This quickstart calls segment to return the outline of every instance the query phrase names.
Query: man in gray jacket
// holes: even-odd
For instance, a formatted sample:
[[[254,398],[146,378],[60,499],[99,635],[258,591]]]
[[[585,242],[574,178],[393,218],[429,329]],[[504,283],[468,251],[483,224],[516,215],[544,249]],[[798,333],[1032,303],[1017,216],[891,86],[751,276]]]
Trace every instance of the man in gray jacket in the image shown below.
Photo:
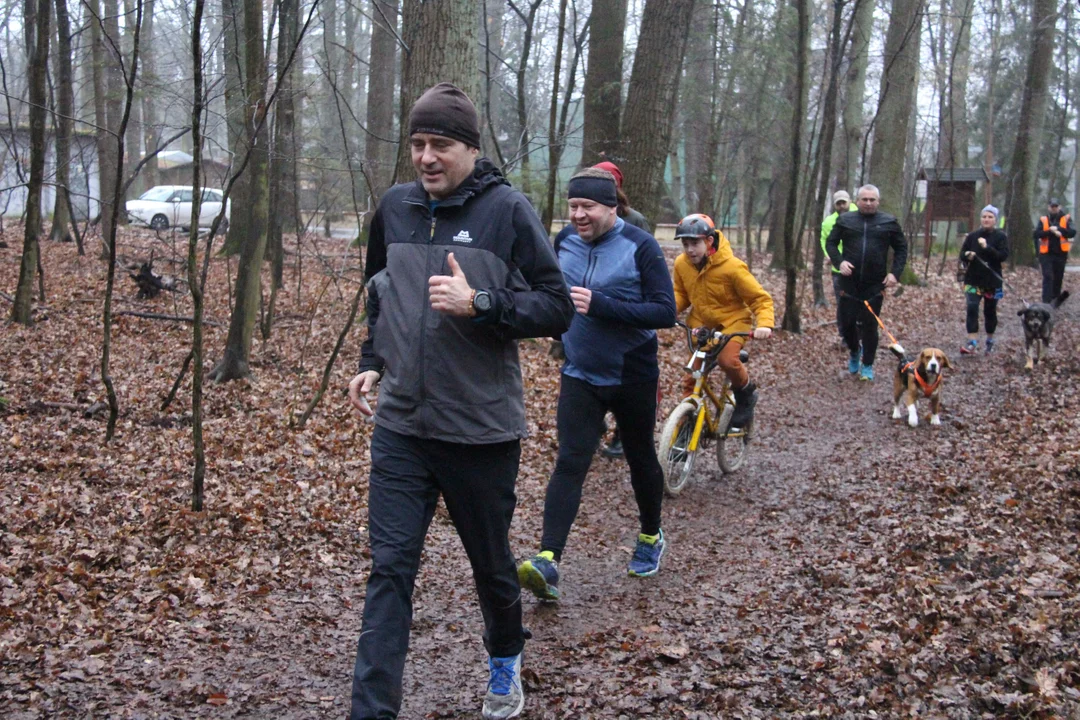
[[[409,120],[411,158],[419,179],[392,187],[383,197],[371,224],[364,275],[369,280],[368,339],[363,345],[360,372],[350,383],[350,400],[363,415],[373,414],[364,397],[382,381],[371,444],[368,527],[372,562],[355,665],[350,718],[357,720],[397,717],[402,701],[402,680],[412,615],[412,593],[427,530],[441,494],[470,562],[485,625],[484,642],[489,655],[489,679],[482,717],[491,719],[515,717],[522,711],[521,655],[524,644],[519,584],[507,535],[516,503],[515,484],[526,425],[517,339],[562,334],[573,316],[573,305],[549,241],[533,208],[479,152],[480,136],[476,108],[461,90],[444,82],[428,90],[414,105]]]

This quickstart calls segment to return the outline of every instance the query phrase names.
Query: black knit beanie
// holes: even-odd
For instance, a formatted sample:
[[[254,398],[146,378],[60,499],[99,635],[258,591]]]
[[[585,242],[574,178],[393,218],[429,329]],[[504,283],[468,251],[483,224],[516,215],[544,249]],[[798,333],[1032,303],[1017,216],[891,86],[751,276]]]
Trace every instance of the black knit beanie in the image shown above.
[[[458,140],[474,148],[480,148],[480,134],[477,110],[473,103],[463,91],[452,84],[443,82],[436,85],[426,91],[414,104],[409,117],[409,134],[419,133],[429,133],[443,136]]]
[[[616,178],[610,172],[593,168],[589,168],[572,177],[568,185],[567,199],[587,199],[609,207],[616,207],[618,203]]]

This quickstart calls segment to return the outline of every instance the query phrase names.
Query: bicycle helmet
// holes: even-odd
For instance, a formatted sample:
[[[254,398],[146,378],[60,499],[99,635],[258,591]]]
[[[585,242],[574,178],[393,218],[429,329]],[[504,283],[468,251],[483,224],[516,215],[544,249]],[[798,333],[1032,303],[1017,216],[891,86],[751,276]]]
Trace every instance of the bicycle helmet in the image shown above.
[[[715,225],[713,221],[709,216],[698,213],[685,216],[676,227],[675,232],[675,239],[687,237],[715,236]]]

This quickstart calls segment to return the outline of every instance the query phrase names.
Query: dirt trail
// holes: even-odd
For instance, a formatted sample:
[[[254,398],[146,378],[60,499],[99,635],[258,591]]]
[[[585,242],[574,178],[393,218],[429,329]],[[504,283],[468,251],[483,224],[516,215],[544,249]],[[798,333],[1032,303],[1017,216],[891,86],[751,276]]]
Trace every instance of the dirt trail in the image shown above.
[[[936,344],[951,355],[942,426],[913,428],[891,418],[891,357],[882,351],[876,383],[858,383],[844,372],[845,354],[828,323],[832,310],[806,309],[803,336],[781,334],[753,348],[752,374],[762,388],[757,437],[745,469],[723,478],[709,457],[680,498],[665,501],[664,529],[671,545],[657,578],[635,581],[624,574],[638,522],[624,463],[596,458],[561,568],[564,600],[547,607],[526,596],[526,718],[1065,717],[1080,713],[1080,302],[1065,305],[1049,362],[1026,376],[1012,297],[1003,302],[998,354],[961,358],[963,297],[944,280],[885,301],[884,319],[910,352]],[[94,421],[71,420],[56,448],[58,469],[13,453],[0,467],[18,503],[3,518],[0,549],[8,553],[0,627],[0,712],[5,718],[79,717],[344,718],[367,569],[364,532],[368,428],[341,406],[326,409],[324,424],[295,435],[280,428],[279,385],[230,386],[212,393],[210,418],[230,419],[213,431],[214,509],[202,517],[183,512],[186,485],[184,430],[158,423],[155,411],[134,411],[112,456],[99,450]],[[435,515],[417,585],[403,718],[476,718],[486,678],[473,585],[459,544],[444,511]],[[547,342],[522,343],[532,437],[524,443],[518,508],[510,539],[521,557],[535,553],[553,458],[558,365],[546,357]],[[678,368],[686,360],[677,333],[663,332],[665,411],[675,403]],[[60,432],[28,413],[9,421],[21,444],[46,446]],[[13,367],[40,356],[45,384],[65,348],[1,355]],[[147,342],[182,349],[183,329],[148,334]],[[1009,280],[1031,298],[1038,275],[1026,269]],[[773,297],[779,297],[779,276],[761,274]],[[64,485],[71,498],[49,489],[42,477]]]

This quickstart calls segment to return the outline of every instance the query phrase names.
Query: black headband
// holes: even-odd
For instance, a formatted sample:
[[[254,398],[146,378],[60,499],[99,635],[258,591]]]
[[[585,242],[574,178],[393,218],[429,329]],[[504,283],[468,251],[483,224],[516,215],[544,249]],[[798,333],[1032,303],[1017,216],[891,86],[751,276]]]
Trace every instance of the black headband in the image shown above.
[[[571,179],[568,185],[568,198],[588,199],[609,207],[616,207],[618,203],[616,184],[613,176],[609,178],[579,176]]]

